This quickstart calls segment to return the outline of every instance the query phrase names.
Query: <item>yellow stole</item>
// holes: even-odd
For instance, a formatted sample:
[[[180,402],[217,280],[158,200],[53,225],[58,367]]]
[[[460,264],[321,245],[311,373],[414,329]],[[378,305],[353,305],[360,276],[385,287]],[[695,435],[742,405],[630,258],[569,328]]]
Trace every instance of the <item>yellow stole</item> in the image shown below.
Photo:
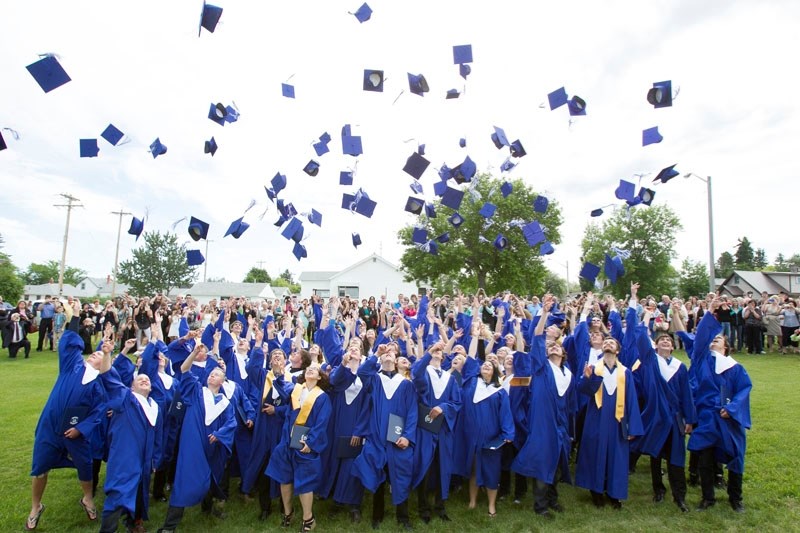
[[[291,394],[292,408],[294,410],[299,408],[300,412],[297,417],[294,425],[304,425],[317,398],[325,392],[320,387],[316,386],[310,390],[306,399],[301,406],[300,403],[301,393],[306,384],[297,384]]]
[[[625,389],[626,377],[625,373],[626,369],[621,363],[617,362],[617,381],[615,417],[619,423],[624,418],[625,407]],[[602,382],[595,395],[595,402],[598,409],[602,407],[604,385]],[[602,377],[605,370],[605,364],[596,365],[594,371],[595,375]]]
[[[267,400],[267,396],[271,388],[272,388],[275,377],[271,369],[266,376],[264,387],[262,393],[262,403]]]
[[[510,381],[510,386],[513,387],[525,386],[529,386],[531,382],[531,377],[513,377]]]

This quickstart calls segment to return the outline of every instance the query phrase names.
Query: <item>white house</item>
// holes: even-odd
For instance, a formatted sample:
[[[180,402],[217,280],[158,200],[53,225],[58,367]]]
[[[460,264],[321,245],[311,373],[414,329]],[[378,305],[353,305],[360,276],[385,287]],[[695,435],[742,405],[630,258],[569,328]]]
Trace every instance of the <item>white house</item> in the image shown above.
[[[77,288],[81,297],[100,296],[110,297],[111,293],[114,288],[112,277],[110,275],[104,278],[98,277],[86,277],[78,281]],[[119,296],[130,290],[128,285],[117,282],[115,289],[115,295]]]
[[[340,271],[305,271],[300,274],[299,279],[301,286],[301,295],[305,297],[316,294],[325,298],[335,295],[361,299],[386,294],[390,299],[401,293],[408,295],[419,292],[419,286],[417,282],[404,282],[404,274],[398,267],[376,254],[372,254],[366,258]]]
[[[272,300],[276,297],[270,285],[266,283],[244,283],[222,282],[200,282],[187,289],[173,289],[169,294],[173,296],[179,293],[184,295],[189,294],[203,305],[213,299],[220,300],[224,298],[237,297],[245,297],[251,300]]]

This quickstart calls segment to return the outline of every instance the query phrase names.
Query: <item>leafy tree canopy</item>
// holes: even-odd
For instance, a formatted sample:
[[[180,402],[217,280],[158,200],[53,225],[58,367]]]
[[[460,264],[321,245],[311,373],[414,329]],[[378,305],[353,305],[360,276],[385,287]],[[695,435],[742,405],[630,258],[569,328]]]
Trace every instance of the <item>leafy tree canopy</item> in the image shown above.
[[[131,293],[138,296],[150,295],[159,292],[168,293],[172,288],[190,285],[195,278],[197,267],[189,266],[186,259],[186,250],[184,245],[179,245],[176,234],[155,232],[143,233],[144,245],[133,250],[133,258],[119,264],[119,281],[129,285]]]
[[[244,283],[271,283],[271,278],[269,274],[265,269],[256,267],[252,267],[243,280]]]
[[[422,280],[431,282],[437,289],[458,287],[468,293],[483,287],[488,294],[507,289],[520,294],[542,294],[545,289],[545,278],[547,271],[539,254],[540,245],[529,247],[518,224],[526,224],[536,219],[543,227],[548,240],[555,245],[561,241],[559,230],[562,220],[561,212],[557,202],[551,201],[545,214],[536,213],[532,206],[538,194],[520,179],[512,181],[513,192],[504,198],[500,189],[504,180],[482,173],[472,185],[474,193],[466,192],[458,212],[464,219],[464,223],[457,229],[447,221],[453,210],[435,201],[436,218],[419,217],[416,224],[428,231],[428,238],[434,240],[445,233],[449,234],[449,242],[438,244],[438,253],[434,256],[412,242],[413,225],[407,225],[398,232],[398,239],[406,248],[400,261],[407,280]],[[486,201],[498,206],[491,218],[484,218],[479,212]],[[500,233],[507,239],[507,247],[501,251],[492,244]]]
[[[703,296],[707,293],[709,288],[708,277],[708,268],[702,263],[685,258],[682,263],[679,282],[679,291],[681,296],[686,299],[692,296]]]
[[[55,260],[51,260],[44,264],[31,263],[23,274],[24,284],[33,285],[39,285],[49,283],[57,283],[59,278],[60,262]],[[63,282],[66,284],[73,285],[77,285],[80,280],[86,277],[86,272],[81,269],[65,265]]]

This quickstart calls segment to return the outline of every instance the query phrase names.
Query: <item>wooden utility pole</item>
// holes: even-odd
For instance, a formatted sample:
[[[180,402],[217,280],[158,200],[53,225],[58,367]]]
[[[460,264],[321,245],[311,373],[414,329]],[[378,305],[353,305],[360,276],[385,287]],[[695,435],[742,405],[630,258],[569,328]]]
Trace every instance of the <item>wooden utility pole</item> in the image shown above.
[[[63,295],[63,279],[64,275],[66,254],[68,241],[69,227],[71,212],[72,209],[76,207],[84,207],[80,204],[75,204],[75,202],[81,201],[69,194],[61,193],[60,196],[66,199],[67,204],[54,204],[55,207],[67,207],[67,214],[65,230],[63,241],[62,254],[59,272],[59,297]]]

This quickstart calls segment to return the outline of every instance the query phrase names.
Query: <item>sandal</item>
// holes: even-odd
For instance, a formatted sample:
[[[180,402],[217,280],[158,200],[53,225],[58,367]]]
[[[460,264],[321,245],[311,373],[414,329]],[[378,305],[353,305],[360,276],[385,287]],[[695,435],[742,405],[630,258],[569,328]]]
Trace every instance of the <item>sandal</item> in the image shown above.
[[[497,517],[497,513],[495,511],[494,513],[490,512],[488,514],[489,518],[493,519]]]
[[[287,527],[291,525],[291,523],[293,516],[293,510],[288,514],[282,514],[281,525],[281,527]]]
[[[44,504],[40,503],[39,509],[36,515],[32,517],[30,515],[28,518],[25,526],[25,530],[30,531],[35,530],[38,526],[39,521],[45,509]]]
[[[94,522],[97,518],[97,508],[89,508],[84,502],[82,496],[79,500],[79,504],[86,514],[89,520]]]
[[[312,514],[312,517],[308,520],[303,520],[302,526],[300,532],[302,533],[306,533],[311,531],[315,528],[316,524],[315,522],[315,518]]]

